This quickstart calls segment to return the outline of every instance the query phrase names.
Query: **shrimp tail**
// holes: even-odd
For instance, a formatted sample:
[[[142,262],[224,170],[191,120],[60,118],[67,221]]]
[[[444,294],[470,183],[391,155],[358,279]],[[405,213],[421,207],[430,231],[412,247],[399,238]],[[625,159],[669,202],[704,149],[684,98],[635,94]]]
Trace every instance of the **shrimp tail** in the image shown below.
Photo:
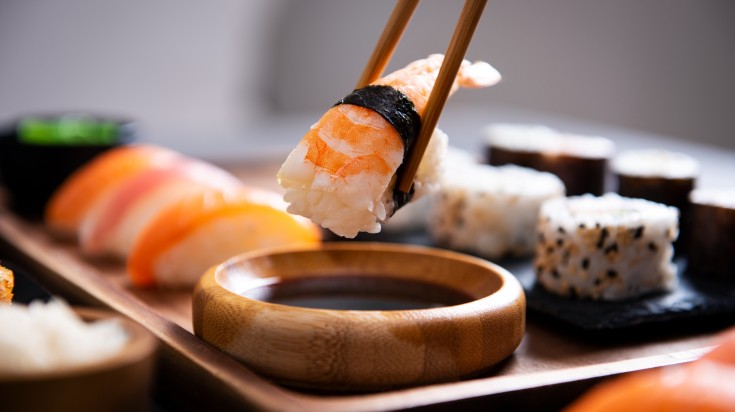
[[[457,77],[460,87],[467,88],[477,88],[488,87],[497,84],[502,78],[500,72],[486,62],[480,61],[472,63],[465,60],[461,66]]]

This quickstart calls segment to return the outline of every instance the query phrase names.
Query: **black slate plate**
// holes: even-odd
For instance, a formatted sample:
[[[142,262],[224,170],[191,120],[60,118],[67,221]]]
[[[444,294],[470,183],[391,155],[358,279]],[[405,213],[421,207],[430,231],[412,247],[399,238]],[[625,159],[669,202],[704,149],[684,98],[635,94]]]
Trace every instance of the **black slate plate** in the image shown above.
[[[686,265],[684,259],[678,259],[678,265],[680,282],[676,289],[667,293],[660,293],[622,301],[598,301],[560,297],[546,291],[541,285],[537,284],[530,261],[520,262],[503,262],[499,264],[512,272],[522,284],[526,293],[528,309],[547,315],[586,330],[614,330],[647,324],[716,316],[735,313],[735,285],[729,285],[716,281],[695,280],[682,271]]]
[[[536,282],[531,259],[515,260],[505,260],[494,262],[508,270],[518,278],[525,290],[528,310],[545,315],[581,329],[591,331],[612,331],[649,324],[714,317],[724,315],[735,314],[735,283],[729,284],[721,281],[693,279],[684,272],[686,265],[684,258],[678,258],[677,262],[680,281],[678,287],[673,291],[620,301],[598,301],[561,297],[548,292]],[[360,234],[354,240],[363,241],[377,241],[418,244],[432,246],[426,233],[418,231],[406,234],[393,234],[384,232],[376,235]],[[330,238],[327,234],[328,241],[342,240],[335,237]]]

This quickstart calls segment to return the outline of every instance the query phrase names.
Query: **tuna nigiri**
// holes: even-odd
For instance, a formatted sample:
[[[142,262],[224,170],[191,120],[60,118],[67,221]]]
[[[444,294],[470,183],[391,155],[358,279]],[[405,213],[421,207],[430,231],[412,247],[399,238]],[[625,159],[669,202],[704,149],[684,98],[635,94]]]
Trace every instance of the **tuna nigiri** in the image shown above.
[[[181,199],[211,189],[227,191],[240,189],[243,185],[237,177],[214,165],[192,158],[187,157],[185,161],[177,162],[164,168],[153,168],[143,171],[135,176],[115,186],[103,201],[97,202],[92,209],[87,212],[80,226],[79,235],[79,243],[84,253],[91,256],[108,255],[124,258],[128,255],[133,242],[150,220],[165,207]]]
[[[167,167],[172,164],[183,160],[183,156],[171,150],[158,146],[143,144],[137,144],[112,149],[100,155],[81,167],[65,180],[59,188],[52,195],[46,207],[44,218],[46,225],[55,233],[63,237],[76,238],[82,221],[94,205],[110,193],[120,183],[146,170]]]
[[[204,192],[176,203],[160,212],[143,231],[134,244],[127,262],[128,272],[134,284],[140,286],[188,287],[193,285],[208,268],[238,254],[260,248],[298,243],[317,243],[321,241],[321,230],[307,219],[285,212],[285,205],[276,193],[244,189],[233,194],[213,191]]]
[[[366,87],[354,91],[325,113],[311,128],[289,155],[278,173],[279,184],[286,190],[284,198],[289,204],[288,212],[305,216],[340,236],[351,237],[362,231],[373,233],[379,232],[382,224],[403,204],[401,196],[394,196],[395,177],[407,151],[420,129],[420,120],[445,56],[437,54],[415,62],[378,80]],[[483,87],[498,83],[500,74],[486,62],[471,63],[463,61],[452,91],[460,87]]]

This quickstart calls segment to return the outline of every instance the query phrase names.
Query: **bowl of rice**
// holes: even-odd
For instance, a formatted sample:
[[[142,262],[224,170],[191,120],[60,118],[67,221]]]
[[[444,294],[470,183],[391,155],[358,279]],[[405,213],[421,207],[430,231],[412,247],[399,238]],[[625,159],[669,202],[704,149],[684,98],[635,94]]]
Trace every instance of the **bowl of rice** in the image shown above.
[[[148,409],[157,341],[149,331],[133,321],[108,311],[72,307],[61,300],[53,299],[48,302],[34,301],[27,305],[17,304],[0,306],[0,407],[4,411],[36,410],[51,411],[128,411]]]

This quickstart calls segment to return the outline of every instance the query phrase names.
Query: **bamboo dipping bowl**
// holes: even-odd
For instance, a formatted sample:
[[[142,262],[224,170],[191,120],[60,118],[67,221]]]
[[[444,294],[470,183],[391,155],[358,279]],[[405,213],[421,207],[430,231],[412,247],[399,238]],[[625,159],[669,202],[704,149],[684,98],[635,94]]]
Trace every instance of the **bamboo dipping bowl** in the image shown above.
[[[193,327],[196,335],[267,377],[287,386],[338,391],[372,391],[456,380],[483,372],[512,354],[521,342],[525,326],[525,295],[519,282],[506,270],[485,260],[454,252],[426,247],[385,243],[333,242],[315,246],[268,249],[237,256],[206,271],[195,288],[193,299]],[[306,307],[280,303],[278,297],[295,298],[316,294],[315,301],[325,297],[349,298],[350,294],[375,292],[399,295],[432,301],[445,299],[450,305],[423,309],[338,309]]]

